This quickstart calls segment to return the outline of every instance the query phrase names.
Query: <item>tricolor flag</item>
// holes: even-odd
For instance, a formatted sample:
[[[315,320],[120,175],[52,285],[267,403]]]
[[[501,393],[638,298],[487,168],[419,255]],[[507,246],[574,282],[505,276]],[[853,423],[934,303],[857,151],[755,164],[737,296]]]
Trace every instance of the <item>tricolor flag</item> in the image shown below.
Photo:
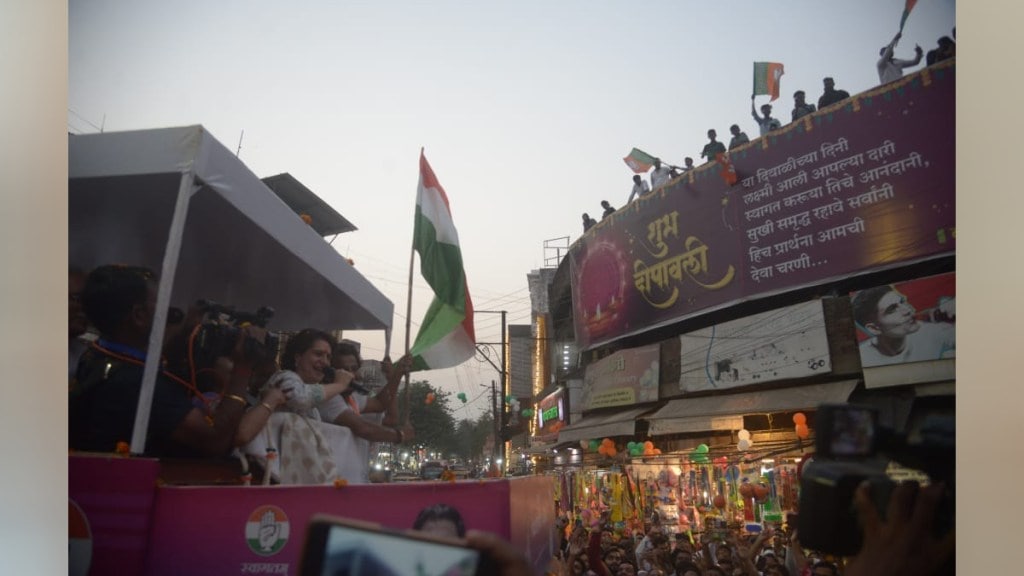
[[[781,76],[784,74],[784,69],[783,64],[771,62],[754,62],[753,79],[753,95],[771,95],[770,102],[779,98]]]
[[[453,367],[471,358],[475,352],[475,339],[472,303],[466,281],[457,231],[454,225],[447,197],[421,150],[420,173],[417,195],[414,230],[413,249],[419,253],[421,273],[436,295],[427,311],[410,352],[413,357],[413,370],[420,370]]]
[[[628,156],[623,158],[624,161],[634,173],[640,174],[645,173],[652,167],[655,159],[654,157],[636,148],[633,148]]]
[[[720,174],[726,183],[731,186],[735,184],[738,180],[738,176],[728,156],[728,154],[719,152],[716,155],[715,159],[720,166]]]
[[[901,17],[900,25],[899,29],[901,33],[904,28],[905,23],[909,16],[911,11],[916,4],[917,0],[906,0],[905,8]]]

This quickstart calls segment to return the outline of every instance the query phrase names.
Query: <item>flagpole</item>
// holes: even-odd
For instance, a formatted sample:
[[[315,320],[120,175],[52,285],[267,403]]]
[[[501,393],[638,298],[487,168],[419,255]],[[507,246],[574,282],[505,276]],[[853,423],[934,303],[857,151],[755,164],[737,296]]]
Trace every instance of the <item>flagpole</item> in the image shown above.
[[[410,260],[408,278],[407,306],[406,311],[405,340],[404,355],[408,355],[410,350],[411,318],[412,298],[413,280],[415,256],[415,209],[414,212],[414,237],[411,242],[410,253]],[[406,407],[403,420],[400,401],[399,405],[399,424],[401,425],[408,421],[411,410],[410,389],[410,372],[406,372],[405,377],[405,389],[403,393],[403,397]],[[419,172],[420,172],[418,183],[422,184],[422,164],[420,164]],[[422,160],[425,148],[421,147],[421,160]],[[419,193],[419,185],[417,188],[417,198]]]
[[[413,245],[410,252],[410,259],[408,285],[407,304],[405,334],[405,355],[409,355],[410,347],[411,316],[413,275],[414,265],[415,249]],[[410,389],[410,377],[411,371],[405,372],[405,388],[402,396],[405,403],[404,419],[401,410],[401,401],[399,407],[399,424],[401,425],[408,422],[411,410]],[[413,242],[415,245],[415,238]]]

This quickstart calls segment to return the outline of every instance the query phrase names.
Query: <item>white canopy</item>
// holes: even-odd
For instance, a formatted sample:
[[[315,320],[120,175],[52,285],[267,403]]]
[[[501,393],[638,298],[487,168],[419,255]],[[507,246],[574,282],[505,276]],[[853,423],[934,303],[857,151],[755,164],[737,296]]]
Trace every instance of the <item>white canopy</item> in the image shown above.
[[[174,278],[170,304],[184,308],[201,297],[248,312],[266,304],[277,310],[268,327],[273,330],[292,330],[310,327],[325,329],[384,329],[392,326],[393,304],[292,211],[234,155],[200,126],[69,136],[69,264],[87,269],[103,264],[120,263],[149,267],[166,277],[165,259],[178,243],[181,254],[170,271]],[[185,180],[192,180],[185,195],[178,197]]]
[[[69,265],[87,269],[113,263],[147,266],[161,276],[149,350],[160,350],[169,304],[185,309],[200,297],[250,313],[265,305],[276,309],[268,327],[272,330],[293,330],[309,327],[325,329],[390,329],[394,305],[290,209],[236,157],[200,126],[69,136]],[[131,448],[133,453],[143,452],[159,355],[148,355]]]

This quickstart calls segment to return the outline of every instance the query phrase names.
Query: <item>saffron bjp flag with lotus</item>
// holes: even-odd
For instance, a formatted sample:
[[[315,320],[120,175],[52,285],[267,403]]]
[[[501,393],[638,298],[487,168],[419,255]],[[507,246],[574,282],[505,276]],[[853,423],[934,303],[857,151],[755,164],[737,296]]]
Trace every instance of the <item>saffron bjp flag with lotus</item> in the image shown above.
[[[636,148],[632,148],[630,154],[623,158],[624,161],[634,173],[640,174],[645,173],[652,167],[655,159],[654,157]]]
[[[771,62],[754,62],[753,83],[753,95],[771,95],[770,101],[778,100],[780,93],[780,80],[784,72],[783,64]]]
[[[413,249],[419,254],[421,273],[434,292],[434,298],[424,317],[410,353],[413,357],[413,370],[421,370],[454,367],[471,358],[475,352],[475,339],[472,304],[466,281],[458,236],[452,217],[447,196],[421,150],[420,173],[415,214]]]
[[[730,186],[734,185],[738,180],[738,176],[736,171],[729,158],[728,154],[720,152],[716,154],[715,160],[720,165],[720,174],[724,181]]]

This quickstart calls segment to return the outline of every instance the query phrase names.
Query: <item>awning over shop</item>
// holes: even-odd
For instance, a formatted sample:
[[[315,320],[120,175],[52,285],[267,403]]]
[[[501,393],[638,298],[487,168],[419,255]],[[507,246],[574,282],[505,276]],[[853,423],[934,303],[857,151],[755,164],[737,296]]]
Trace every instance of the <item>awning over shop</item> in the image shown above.
[[[743,415],[811,409],[823,403],[844,403],[857,385],[857,380],[844,381],[746,393],[675,399],[656,412],[644,418],[650,422],[649,435],[657,435],[724,430],[738,430],[743,428]]]
[[[637,417],[651,410],[650,406],[633,408],[621,411],[585,417],[578,422],[563,428],[559,431],[558,440],[559,444],[612,436],[634,435]]]

